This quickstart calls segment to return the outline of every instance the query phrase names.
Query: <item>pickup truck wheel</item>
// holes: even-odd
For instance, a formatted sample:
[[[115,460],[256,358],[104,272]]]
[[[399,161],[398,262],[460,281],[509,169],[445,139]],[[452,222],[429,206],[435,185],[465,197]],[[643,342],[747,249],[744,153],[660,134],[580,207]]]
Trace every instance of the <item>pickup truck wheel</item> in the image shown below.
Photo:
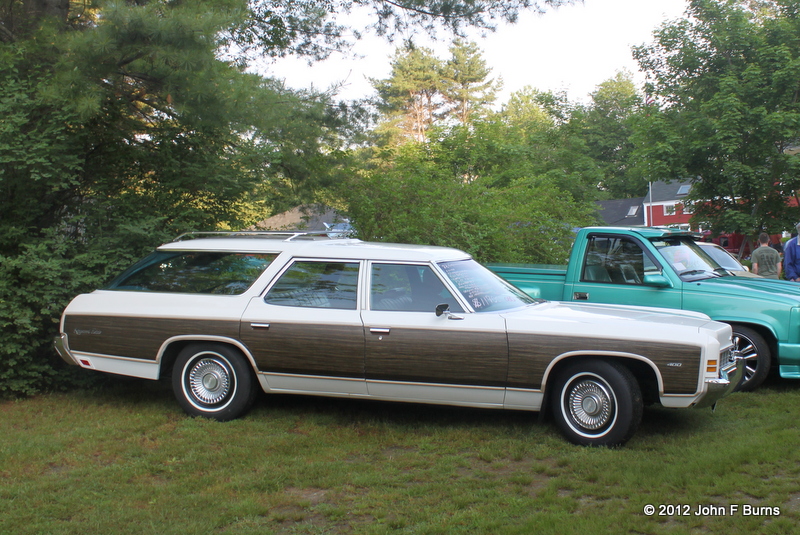
[[[251,368],[245,358],[236,349],[220,344],[191,344],[181,351],[174,365],[172,378],[173,390],[178,402],[188,415],[201,416],[221,421],[232,420],[246,413],[253,404],[257,391]]]
[[[761,385],[768,375],[771,363],[771,353],[769,347],[763,337],[751,328],[736,325],[732,325],[733,331],[732,339],[735,351],[739,357],[745,359],[745,368],[743,377],[736,391],[753,391]]]
[[[614,362],[595,360],[570,363],[556,378],[552,392],[552,405],[556,422],[562,432],[569,441],[575,444],[591,446],[620,446],[626,443],[635,432],[641,421],[643,409],[643,402],[639,384],[628,369]]]

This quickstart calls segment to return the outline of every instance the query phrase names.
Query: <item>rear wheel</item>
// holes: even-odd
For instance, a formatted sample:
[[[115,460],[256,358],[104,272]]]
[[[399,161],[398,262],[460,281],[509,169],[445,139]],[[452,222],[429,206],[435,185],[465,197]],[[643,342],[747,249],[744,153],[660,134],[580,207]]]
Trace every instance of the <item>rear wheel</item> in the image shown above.
[[[636,431],[641,421],[643,409],[643,402],[640,387],[634,376],[626,367],[611,361],[590,360],[572,362],[558,374],[551,391],[551,401],[555,419],[561,431],[570,442],[581,445],[594,446],[619,446],[625,444]]]
[[[249,364],[241,353],[232,347],[221,344],[191,344],[181,351],[174,365],[172,379],[174,393],[178,402],[187,413],[193,416],[201,416],[223,421],[234,419],[246,413],[253,404],[257,392],[255,379]]]
[[[768,345],[762,336],[750,328],[738,325],[732,325],[733,332],[732,339],[735,353],[746,361],[743,378],[736,390],[741,391],[753,391],[761,385],[768,375],[771,363],[771,352]]]

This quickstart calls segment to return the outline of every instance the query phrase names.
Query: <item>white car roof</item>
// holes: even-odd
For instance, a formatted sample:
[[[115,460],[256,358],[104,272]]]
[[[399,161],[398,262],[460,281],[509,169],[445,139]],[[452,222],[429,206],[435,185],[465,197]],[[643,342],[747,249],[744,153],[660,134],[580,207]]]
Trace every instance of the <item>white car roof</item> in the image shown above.
[[[158,251],[206,251],[256,253],[287,253],[294,257],[382,260],[423,262],[460,260],[472,258],[469,254],[458,249],[434,246],[371,242],[366,242],[355,239],[312,239],[301,236],[286,239],[287,234],[273,236],[255,235],[247,235],[224,237],[203,237],[171,242],[158,247]]]

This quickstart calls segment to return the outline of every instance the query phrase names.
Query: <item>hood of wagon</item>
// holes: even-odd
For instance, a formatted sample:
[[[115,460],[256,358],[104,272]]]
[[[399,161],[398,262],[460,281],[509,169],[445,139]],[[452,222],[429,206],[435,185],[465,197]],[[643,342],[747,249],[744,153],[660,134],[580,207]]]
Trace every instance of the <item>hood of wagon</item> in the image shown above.
[[[554,334],[622,339],[673,342],[683,342],[710,334],[719,341],[721,346],[729,344],[731,329],[729,325],[711,320],[704,314],[687,311],[671,310],[648,307],[640,307],[552,302],[547,302],[503,313],[509,332],[521,333],[545,330]]]

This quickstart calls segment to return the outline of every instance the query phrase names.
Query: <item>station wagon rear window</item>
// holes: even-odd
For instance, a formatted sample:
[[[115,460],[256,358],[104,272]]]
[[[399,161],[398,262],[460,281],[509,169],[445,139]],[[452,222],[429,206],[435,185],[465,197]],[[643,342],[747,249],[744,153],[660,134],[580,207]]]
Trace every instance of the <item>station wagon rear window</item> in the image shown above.
[[[356,298],[359,269],[359,263],[353,263],[318,261],[297,261],[281,275],[280,279],[276,282],[265,297],[265,303],[281,306],[346,309],[355,310],[357,302]]]
[[[245,292],[278,255],[273,253],[190,252],[156,251],[135,264],[103,289],[112,290],[204,294],[237,295]]]

